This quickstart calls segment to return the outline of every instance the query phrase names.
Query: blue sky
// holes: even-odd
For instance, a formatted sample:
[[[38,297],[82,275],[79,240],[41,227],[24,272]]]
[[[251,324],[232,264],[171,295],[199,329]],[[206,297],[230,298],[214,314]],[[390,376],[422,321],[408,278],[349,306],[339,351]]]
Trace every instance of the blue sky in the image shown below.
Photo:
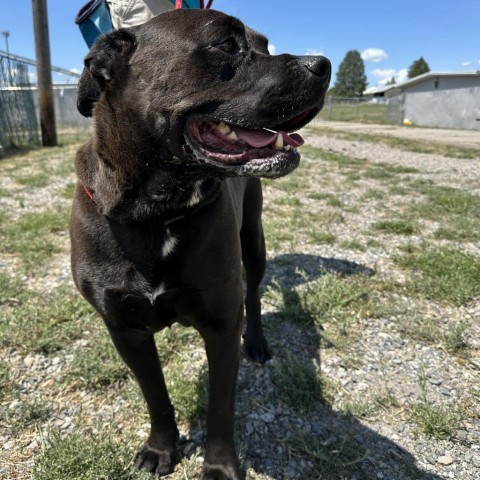
[[[288,52],[293,54],[322,53],[332,61],[334,75],[348,50],[355,49],[362,52],[370,87],[394,77],[401,79],[412,62],[421,56],[427,60],[432,71],[480,71],[480,0],[406,0],[389,2],[369,0],[341,0],[337,1],[309,0],[214,0],[214,7],[239,18],[251,27],[267,35],[276,53]],[[87,48],[76,25],[73,21],[76,13],[86,0],[47,0],[48,6],[52,63],[63,68],[80,70]],[[31,6],[31,0],[2,0],[0,10],[0,31],[10,30],[9,46],[11,52],[34,59],[34,45]],[[0,49],[5,50],[4,37],[0,37]]]

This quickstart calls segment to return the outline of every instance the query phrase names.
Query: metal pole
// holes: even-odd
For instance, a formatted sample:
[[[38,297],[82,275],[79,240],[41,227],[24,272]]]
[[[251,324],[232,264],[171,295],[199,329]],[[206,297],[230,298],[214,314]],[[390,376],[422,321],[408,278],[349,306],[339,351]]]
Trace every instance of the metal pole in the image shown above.
[[[10,35],[10,31],[2,31],[1,33],[5,38],[6,47],[7,55],[7,61],[8,79],[9,83],[10,81],[10,86],[13,86],[13,78],[10,60],[9,55],[9,44],[8,39]]]
[[[38,94],[42,140],[44,146],[57,146],[57,136],[55,122],[51,69],[47,11],[46,0],[32,0],[33,16],[35,39],[37,69],[38,87]]]
[[[9,48],[8,37],[10,36],[10,32],[8,31],[2,31],[1,33],[5,38],[6,47],[7,55],[9,52]]]

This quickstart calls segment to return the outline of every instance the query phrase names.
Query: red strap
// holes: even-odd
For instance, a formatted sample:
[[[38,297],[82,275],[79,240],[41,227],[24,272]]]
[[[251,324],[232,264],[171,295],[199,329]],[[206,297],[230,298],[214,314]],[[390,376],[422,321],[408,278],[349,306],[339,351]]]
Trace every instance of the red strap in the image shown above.
[[[210,9],[213,2],[213,0],[208,0],[208,2],[206,6],[205,7],[205,2],[204,0],[200,0],[200,8],[203,9]],[[175,9],[181,9],[183,4],[183,0],[176,0],[175,3]]]
[[[96,201],[93,195],[89,189],[84,184],[82,185],[85,192],[92,202],[96,204]]]

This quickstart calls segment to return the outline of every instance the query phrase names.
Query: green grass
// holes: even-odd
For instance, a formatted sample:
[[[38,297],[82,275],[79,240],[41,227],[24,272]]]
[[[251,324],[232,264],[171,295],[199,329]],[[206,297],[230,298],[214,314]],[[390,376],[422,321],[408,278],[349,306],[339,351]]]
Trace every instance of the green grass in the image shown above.
[[[27,427],[33,425],[38,425],[47,420],[51,414],[51,407],[46,403],[40,399],[26,399],[21,402],[17,411],[13,415],[12,413],[10,419],[14,425],[14,429],[18,432]]]
[[[450,247],[435,247],[422,250],[415,250],[401,255],[397,255],[394,259],[399,266],[410,270],[415,274],[408,285],[409,290],[416,294],[420,294],[429,299],[448,303],[459,306],[467,303],[480,296],[480,258],[458,249]]]
[[[286,288],[278,282],[274,282],[273,286],[269,287],[264,294],[264,300],[274,305],[278,308],[279,319],[300,323],[307,323],[311,321],[311,318],[305,310],[298,290]]]
[[[309,146],[303,146],[302,149],[303,154],[307,157],[315,159],[319,159],[330,162],[338,167],[342,169],[353,169],[357,170],[363,168],[368,165],[368,161],[364,159],[360,159],[352,157],[348,155],[337,153],[332,151],[328,151],[321,148]]]
[[[87,345],[77,350],[65,376],[65,380],[69,383],[80,389],[95,390],[106,388],[124,381],[129,378],[129,371],[118,355],[108,334],[102,329],[100,332],[96,332],[93,339],[89,341]]]
[[[381,200],[386,198],[387,194],[385,191],[377,188],[369,188],[363,197],[363,199],[368,200]]]
[[[423,312],[419,308],[412,311],[405,307],[403,315],[399,315],[397,321],[397,326],[401,334],[407,338],[429,343],[437,347],[439,346],[449,353],[456,354],[461,357],[469,354],[469,348],[466,340],[471,325],[465,321],[456,322],[452,321],[446,322],[444,318],[433,316],[427,312]]]
[[[418,228],[417,223],[413,221],[408,219],[404,219],[400,220],[386,220],[375,222],[372,226],[372,230],[379,231],[385,233],[399,235],[412,235],[418,232]]]
[[[208,402],[208,371],[203,369],[195,375],[186,370],[190,370],[188,364],[178,362],[177,364],[170,364],[164,371],[168,391],[172,402],[175,407],[176,418],[183,422],[192,423],[199,420],[205,420]]]
[[[13,277],[6,273],[0,272],[0,306],[4,305],[7,306],[14,306],[27,298],[28,294],[25,289],[21,281],[17,277]]]
[[[412,182],[411,187],[425,196],[425,200],[411,205],[409,209],[411,215],[415,215],[419,217],[437,221],[440,225],[435,233],[435,238],[459,241],[476,241],[480,240],[480,197],[458,189],[444,186],[438,186],[423,182]]]
[[[37,188],[46,187],[51,181],[51,176],[45,172],[40,172],[42,173],[37,173],[29,175],[25,175],[17,176],[15,179],[18,184],[25,186]]]
[[[327,205],[332,207],[336,207],[340,208],[344,206],[344,202],[334,195],[329,193],[321,193],[315,192],[313,193],[309,193],[307,196],[312,199],[321,201],[324,200]]]
[[[82,338],[88,325],[94,314],[92,309],[78,294],[74,293],[71,287],[59,286],[47,295],[38,294],[30,291],[27,299],[12,307],[5,309],[2,313],[2,321],[0,325],[0,347],[13,347],[23,352],[41,352],[49,354],[65,348],[77,339]],[[100,322],[99,318],[94,321]]]
[[[9,364],[2,362],[0,364],[0,402],[11,397],[14,391],[14,385],[12,380],[11,367]]]
[[[343,406],[341,410],[348,415],[359,418],[367,418],[375,412],[376,408],[376,404],[370,400],[354,400],[346,402]]]
[[[308,232],[309,239],[310,239],[312,243],[317,244],[327,244],[331,245],[335,243],[336,243],[336,235],[330,232],[320,231],[316,230],[312,230]]]
[[[302,296],[302,304],[304,308],[308,313],[315,323],[321,324],[327,322],[336,324],[343,334],[347,334],[349,320],[357,314],[365,314],[371,307],[370,290],[367,285],[368,281],[363,277],[343,277],[333,274],[326,274],[318,280],[308,284],[306,289]]]
[[[113,439],[113,435],[103,432],[96,434],[87,431],[82,433],[74,432],[64,436],[54,432],[48,439],[40,456],[36,458],[32,474],[32,480],[58,480],[62,479],[81,480],[129,480],[152,479],[150,475],[133,473],[131,462],[134,452],[132,448],[124,439],[118,443]]]
[[[76,184],[72,182],[67,185],[67,186],[60,190],[59,195],[63,198],[69,200],[71,200],[73,197],[76,185]]]
[[[296,193],[302,189],[307,181],[303,174],[301,170],[297,170],[289,175],[276,180],[271,182],[263,181],[264,184],[267,185],[276,190],[288,193]]]
[[[8,218],[0,219],[0,224],[2,228],[2,232],[0,235],[0,252],[16,255],[21,259],[23,267],[28,274],[33,274],[42,265],[52,258],[52,256],[60,251],[59,244],[63,243],[58,239],[58,235],[64,235],[68,227],[70,212],[66,209],[53,211],[49,210],[38,213],[25,213],[17,222],[10,222]]]
[[[289,226],[289,221],[281,218],[276,218],[272,215],[269,215],[263,223],[263,225],[267,246],[269,250],[278,250],[285,244],[291,244],[295,238],[294,230]]]
[[[448,405],[434,404],[428,400],[428,395],[427,382],[424,367],[419,369],[418,378],[421,391],[421,401],[413,405],[411,409],[411,418],[417,428],[417,432],[429,437],[435,438],[437,440],[451,439],[457,430],[462,427],[462,416],[460,410],[457,405]]]
[[[296,207],[301,205],[301,200],[297,197],[290,197],[286,196],[286,197],[277,198],[274,202],[275,205],[283,206]]]
[[[356,337],[356,330],[353,326],[359,318],[374,318],[386,313],[387,306],[379,298],[378,286],[368,277],[361,275],[342,276],[328,273],[318,279],[307,284],[300,288],[293,289],[287,288],[277,282],[266,291],[266,300],[276,306],[281,319],[295,322],[307,326],[314,326],[325,343],[324,347],[334,347],[341,350],[346,349],[351,341]]]
[[[291,447],[294,452],[307,458],[314,465],[309,474],[308,478],[336,480],[344,480],[348,478],[356,478],[361,470],[361,466],[368,458],[368,450],[358,441],[353,436],[346,434],[333,435],[327,439],[321,438],[312,434],[298,434],[288,441]]]
[[[324,388],[318,367],[309,361],[299,360],[289,355],[283,360],[277,359],[273,362],[272,379],[275,389],[275,397],[293,408],[308,411],[313,409],[318,402],[324,399]]]
[[[367,248],[364,244],[357,240],[345,240],[338,243],[339,247],[343,249],[365,252]]]
[[[419,432],[429,437],[433,437],[437,440],[449,439],[453,437],[455,432],[461,427],[461,419],[459,413],[448,406],[434,405],[424,402],[412,405],[412,412],[411,410],[412,419],[415,423]]]
[[[465,339],[468,325],[465,321],[460,323],[452,326],[449,326],[447,330],[443,332],[441,337],[444,348],[449,352],[458,353],[465,351],[468,347]]]
[[[164,329],[155,336],[157,347],[162,365],[165,365],[172,361],[178,361],[178,354],[186,350],[190,350],[195,347],[203,347],[203,342],[198,332],[192,328],[186,328],[178,324],[174,324],[169,328]]]

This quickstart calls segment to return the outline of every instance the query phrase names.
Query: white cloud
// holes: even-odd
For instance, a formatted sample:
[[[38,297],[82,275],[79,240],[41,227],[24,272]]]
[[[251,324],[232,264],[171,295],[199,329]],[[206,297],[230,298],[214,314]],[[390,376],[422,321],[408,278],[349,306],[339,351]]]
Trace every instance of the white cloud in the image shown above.
[[[269,44],[268,46],[268,50],[271,55],[275,55],[276,53],[276,45],[274,44]]]
[[[393,69],[376,69],[372,71],[372,75],[376,78],[377,78],[379,84],[383,84],[387,82],[389,80],[396,75],[397,71]]]
[[[325,53],[321,50],[310,48],[309,47],[305,53],[305,55],[319,56],[319,55],[323,56],[324,54]]]
[[[408,78],[408,69],[401,69],[400,71],[399,69],[397,76],[398,82],[402,82],[407,80]]]
[[[461,65],[465,67],[468,66],[472,65],[471,64],[471,61],[463,61]]]
[[[377,80],[378,85],[384,85],[390,81],[392,77],[395,78],[396,83],[400,83],[408,79],[408,69],[402,69],[398,70],[390,69],[376,69],[372,71],[372,74]]]
[[[387,60],[388,59],[388,55],[384,50],[377,48],[368,48],[361,52],[361,57],[364,61],[368,61],[376,63]]]

